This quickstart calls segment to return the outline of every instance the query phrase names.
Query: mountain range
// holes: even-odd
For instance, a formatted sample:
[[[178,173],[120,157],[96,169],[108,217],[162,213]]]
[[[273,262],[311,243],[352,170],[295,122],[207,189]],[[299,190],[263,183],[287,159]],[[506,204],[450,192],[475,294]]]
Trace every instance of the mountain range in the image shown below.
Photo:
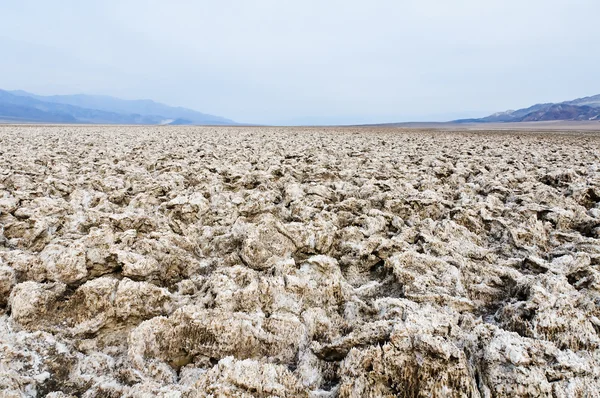
[[[221,117],[202,113],[186,108],[169,106],[150,100],[125,100],[108,96],[88,95],[81,94],[73,95],[64,95],[42,96],[19,90],[12,91],[0,90],[0,120],[9,122],[58,123],[111,124],[192,125],[236,125],[234,121]]]
[[[594,96],[579,98],[574,100],[557,103],[549,103],[537,104],[530,107],[517,110],[510,110],[503,112],[498,112],[483,118],[455,120],[453,123],[487,123],[510,122],[521,122],[554,121],[560,120],[569,121],[600,121],[600,94]]]
[[[108,96],[79,94],[75,95],[62,95],[42,96],[20,90],[8,91],[0,89],[0,122],[27,123],[63,123],[108,124],[187,125],[234,125],[239,124],[232,120],[180,107],[173,107],[150,100],[126,100]],[[449,122],[454,124],[469,123],[494,123],[517,122],[558,121],[600,121],[600,94],[558,103],[548,103],[538,104],[522,109],[500,112],[481,118],[462,119]],[[388,125],[403,125],[406,123],[392,123]]]

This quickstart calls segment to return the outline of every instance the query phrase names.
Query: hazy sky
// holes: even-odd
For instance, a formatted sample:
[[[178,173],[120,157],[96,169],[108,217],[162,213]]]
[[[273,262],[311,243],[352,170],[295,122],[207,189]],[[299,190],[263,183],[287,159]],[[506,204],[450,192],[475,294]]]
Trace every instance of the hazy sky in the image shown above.
[[[359,123],[449,119],[472,116],[544,102],[558,101],[600,93],[600,0],[397,0],[393,1],[317,0],[232,0],[194,1],[110,0],[96,1],[64,0],[0,0],[0,88],[28,90],[40,94],[106,94],[130,99],[147,98],[251,123]]]

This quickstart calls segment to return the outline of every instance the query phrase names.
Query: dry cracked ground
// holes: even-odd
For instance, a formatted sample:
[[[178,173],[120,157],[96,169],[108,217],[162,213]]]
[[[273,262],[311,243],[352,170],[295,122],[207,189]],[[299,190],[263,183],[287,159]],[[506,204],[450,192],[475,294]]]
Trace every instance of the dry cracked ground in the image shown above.
[[[0,126],[0,397],[10,397],[428,397],[598,397],[600,392],[600,139],[599,133],[459,132],[360,129]]]

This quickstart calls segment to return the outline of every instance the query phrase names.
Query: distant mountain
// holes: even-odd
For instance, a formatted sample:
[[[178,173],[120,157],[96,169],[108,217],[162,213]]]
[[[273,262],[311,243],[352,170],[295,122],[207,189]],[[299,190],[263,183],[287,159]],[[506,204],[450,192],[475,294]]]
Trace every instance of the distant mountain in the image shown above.
[[[123,124],[174,124],[181,125],[185,124],[224,125],[235,125],[234,121],[217,116],[205,114],[184,108],[172,107],[149,100],[124,100],[106,96],[78,95],[40,96],[19,90],[15,91],[0,90],[0,120],[19,122],[59,123]]]
[[[70,105],[50,103],[38,100],[30,97],[14,95],[6,91],[0,90],[0,120],[6,120],[28,122],[71,123],[116,124],[160,124],[165,118],[160,116],[128,115],[92,109],[83,108]]]
[[[596,108],[600,108],[600,94],[598,95],[581,98],[570,101],[564,102],[564,104],[573,105],[584,106],[588,106]]]
[[[463,119],[454,121],[454,123],[483,123],[508,122],[557,121],[555,120],[575,121],[585,121],[596,120],[600,121],[600,94],[595,96],[587,97],[559,103],[553,103],[537,104],[527,108],[496,113],[486,117],[474,119]]]

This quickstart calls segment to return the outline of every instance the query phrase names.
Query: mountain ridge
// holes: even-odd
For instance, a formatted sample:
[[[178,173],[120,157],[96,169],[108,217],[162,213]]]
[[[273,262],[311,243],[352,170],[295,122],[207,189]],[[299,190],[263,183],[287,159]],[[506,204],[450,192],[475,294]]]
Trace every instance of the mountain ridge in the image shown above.
[[[502,112],[498,112],[482,118],[474,118],[454,120],[450,123],[493,123],[516,122],[553,121],[587,121],[600,120],[600,94],[557,103],[548,103],[536,104],[529,107],[516,110],[510,110]]]
[[[233,125],[238,124],[232,120],[217,116],[203,113],[187,108],[170,106],[150,100],[126,100],[110,96],[90,95],[84,94],[44,96],[34,94],[21,90],[6,91],[0,89],[0,120],[20,122],[74,123],[95,124],[147,124],[158,125],[163,124],[192,125],[196,124],[215,125]]]

